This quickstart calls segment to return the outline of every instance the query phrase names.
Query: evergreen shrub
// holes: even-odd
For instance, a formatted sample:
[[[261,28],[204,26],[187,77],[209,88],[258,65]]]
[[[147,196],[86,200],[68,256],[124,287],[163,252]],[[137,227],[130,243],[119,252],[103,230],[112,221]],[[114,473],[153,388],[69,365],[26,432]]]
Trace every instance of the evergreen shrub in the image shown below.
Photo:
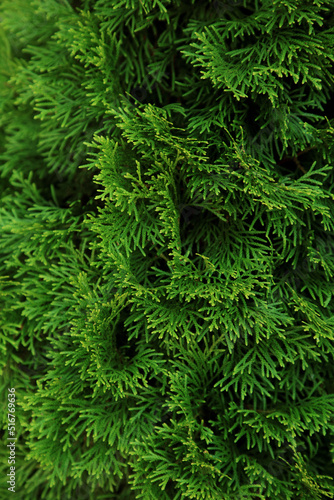
[[[1,498],[9,498],[8,483],[8,388],[16,388],[16,498],[26,500],[109,499],[176,500],[180,499],[227,500],[254,499],[308,500],[334,497],[334,288],[334,112],[334,0],[282,0],[2,0],[0,10],[0,305],[2,438],[1,457]]]

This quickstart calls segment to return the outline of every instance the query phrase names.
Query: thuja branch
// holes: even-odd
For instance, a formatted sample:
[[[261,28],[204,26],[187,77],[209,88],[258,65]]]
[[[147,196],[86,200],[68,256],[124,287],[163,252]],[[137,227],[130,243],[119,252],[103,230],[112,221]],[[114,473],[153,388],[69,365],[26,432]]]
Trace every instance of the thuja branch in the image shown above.
[[[267,410],[255,409],[250,405],[245,405],[245,408],[248,409],[255,411],[259,413],[266,414],[272,413],[272,412],[276,411],[275,409]]]

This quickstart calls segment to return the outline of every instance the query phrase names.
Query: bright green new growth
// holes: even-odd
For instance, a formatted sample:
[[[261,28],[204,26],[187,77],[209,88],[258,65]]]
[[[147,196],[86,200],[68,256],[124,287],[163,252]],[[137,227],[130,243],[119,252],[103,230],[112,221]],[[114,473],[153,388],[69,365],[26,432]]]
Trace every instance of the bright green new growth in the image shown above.
[[[285,0],[206,2],[159,0],[2,0],[0,11],[0,330],[3,444],[7,436],[7,387],[16,387],[16,495],[27,500],[83,499],[202,500],[276,499],[287,500],[334,498],[334,315],[333,288],[334,266],[334,116],[332,111],[334,75],[334,1]],[[7,498],[8,449],[1,447],[1,497]]]

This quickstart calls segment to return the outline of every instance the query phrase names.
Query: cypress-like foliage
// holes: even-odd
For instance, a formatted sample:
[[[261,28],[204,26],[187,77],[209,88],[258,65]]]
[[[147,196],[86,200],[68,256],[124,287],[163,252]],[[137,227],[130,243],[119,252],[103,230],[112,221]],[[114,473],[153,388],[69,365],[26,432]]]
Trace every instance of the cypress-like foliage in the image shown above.
[[[334,168],[334,89],[334,0],[226,0],[220,1],[166,0],[2,0],[0,10],[0,292],[2,442],[1,453],[1,498],[9,498],[7,388],[16,388],[16,496],[26,500],[46,499],[236,500],[247,499],[310,500],[334,497]]]

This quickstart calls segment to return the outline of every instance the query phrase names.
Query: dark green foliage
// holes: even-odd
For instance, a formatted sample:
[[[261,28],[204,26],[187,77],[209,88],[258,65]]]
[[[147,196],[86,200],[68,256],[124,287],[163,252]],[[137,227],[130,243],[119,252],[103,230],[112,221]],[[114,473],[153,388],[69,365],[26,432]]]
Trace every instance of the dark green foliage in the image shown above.
[[[16,494],[21,500],[54,499],[232,500],[251,499],[309,500],[334,497],[334,219],[334,69],[334,1],[266,0],[213,2],[170,0],[2,0],[0,13],[0,300],[2,440],[7,443],[7,387],[16,388]],[[1,447],[1,498],[7,498],[8,448]]]

